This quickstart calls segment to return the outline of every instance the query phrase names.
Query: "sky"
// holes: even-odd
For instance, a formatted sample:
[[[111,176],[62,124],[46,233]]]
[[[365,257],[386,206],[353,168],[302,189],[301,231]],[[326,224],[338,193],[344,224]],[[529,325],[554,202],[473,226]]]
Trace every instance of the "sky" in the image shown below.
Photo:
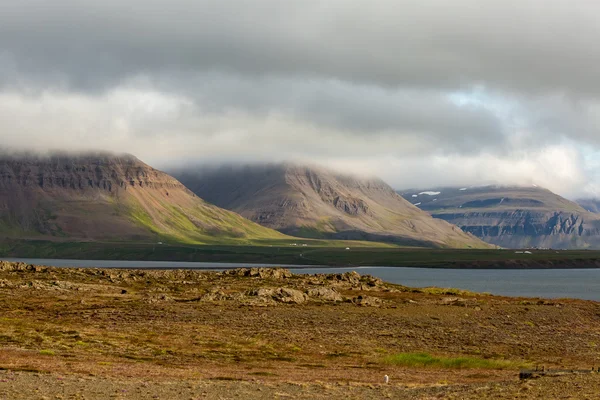
[[[600,9],[600,2],[559,0],[327,0],[101,0],[0,0],[0,145],[9,150],[103,150],[132,153],[155,167],[167,169],[183,165],[290,161],[319,163],[348,172],[379,176],[398,189],[454,185],[504,184],[541,185],[567,197],[600,196]]]

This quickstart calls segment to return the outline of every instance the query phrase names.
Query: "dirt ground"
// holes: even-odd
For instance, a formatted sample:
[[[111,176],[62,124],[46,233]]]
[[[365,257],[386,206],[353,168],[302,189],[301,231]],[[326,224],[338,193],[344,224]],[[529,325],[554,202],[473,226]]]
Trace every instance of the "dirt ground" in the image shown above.
[[[525,381],[512,381],[497,383],[435,385],[367,384],[348,382],[329,383],[317,382],[307,383],[252,381],[174,380],[161,381],[138,379],[128,379],[32,373],[28,372],[0,372],[0,399],[37,400],[60,399],[254,399],[412,399],[598,399],[599,378],[595,375],[580,375]]]
[[[412,289],[353,273],[309,276],[293,275],[286,270],[246,269],[224,272],[62,269],[0,262],[0,399],[116,399],[344,398],[470,399],[481,398],[596,398],[600,390],[600,373],[573,374],[520,381],[518,375],[521,368],[587,369],[600,367],[600,303],[590,301],[507,298],[447,289]],[[423,353],[450,361],[446,364],[421,365],[418,359],[398,362],[396,355]],[[472,365],[453,362],[465,358],[478,362]],[[384,384],[384,375],[389,375],[389,384]]]

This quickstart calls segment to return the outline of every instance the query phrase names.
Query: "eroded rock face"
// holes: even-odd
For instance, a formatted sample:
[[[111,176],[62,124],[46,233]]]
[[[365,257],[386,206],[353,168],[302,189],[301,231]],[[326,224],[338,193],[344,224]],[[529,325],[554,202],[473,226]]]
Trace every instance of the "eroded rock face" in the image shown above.
[[[600,243],[600,222],[594,219],[586,220],[585,215],[561,212],[541,212],[521,210],[506,212],[475,212],[440,214],[435,216],[457,225],[463,230],[494,244],[505,247],[542,247],[559,248],[586,247],[586,243]]]
[[[600,215],[589,211],[579,205],[545,189],[534,186],[484,186],[486,187],[442,188],[435,188],[427,191],[409,190],[402,193],[405,198],[424,210],[430,212],[433,216],[458,226],[462,230],[498,246],[509,248],[539,247],[544,248],[600,248]]]
[[[334,184],[335,181],[323,178],[314,170],[307,169],[307,170],[298,172],[291,170],[288,172],[290,175],[295,173],[296,175],[294,180],[307,182],[309,186],[316,192],[324,203],[331,205],[338,210],[352,216],[365,215],[369,214],[369,206],[363,199],[342,193]],[[354,184],[354,189],[360,189],[360,186],[356,180]]]
[[[152,168],[130,155],[122,155],[118,156],[98,153],[81,156],[66,156],[58,155],[46,157],[0,157],[0,187],[8,188],[16,186],[27,187],[38,187],[42,189],[75,189],[79,190],[94,189],[100,189],[111,192],[121,189],[125,190],[129,187],[137,186],[155,188],[181,188],[182,186],[178,181]]]

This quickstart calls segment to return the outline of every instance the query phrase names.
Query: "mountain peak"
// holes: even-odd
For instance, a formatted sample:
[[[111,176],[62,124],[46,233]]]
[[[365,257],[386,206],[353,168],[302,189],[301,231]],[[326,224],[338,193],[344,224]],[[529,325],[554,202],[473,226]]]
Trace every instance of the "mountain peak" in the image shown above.
[[[377,178],[364,178],[339,172],[319,166],[291,163],[236,166],[197,171],[191,170],[180,171],[174,174],[196,194],[221,207],[237,212],[255,222],[291,235],[310,237],[386,241],[410,245],[433,246],[484,246],[479,241],[448,224],[433,219],[401,198],[389,185]]]
[[[130,240],[145,240],[163,238],[176,241],[201,243],[218,240],[250,239],[254,237],[283,237],[279,233],[252,223],[233,213],[208,204],[200,199],[170,175],[155,169],[129,154],[94,153],[55,153],[46,155],[26,154],[6,154],[0,158],[0,235],[52,238]]]
[[[56,152],[49,154],[7,154],[0,156],[0,185],[7,187],[16,185],[25,186],[37,186],[43,189],[53,188],[79,190],[102,189],[110,192],[135,186],[148,186],[156,188],[182,186],[179,182],[166,174],[154,169],[131,154],[116,154],[104,152],[74,153]]]

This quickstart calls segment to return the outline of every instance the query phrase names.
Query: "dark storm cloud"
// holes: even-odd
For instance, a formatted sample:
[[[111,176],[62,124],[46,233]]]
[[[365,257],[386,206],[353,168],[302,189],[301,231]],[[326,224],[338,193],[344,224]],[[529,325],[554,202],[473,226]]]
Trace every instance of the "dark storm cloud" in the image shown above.
[[[574,2],[553,0],[460,0],[449,2],[444,0],[351,2],[344,0],[319,1],[243,0],[190,0],[66,1],[24,0],[4,3],[0,8],[0,48],[13,57],[21,70],[38,77],[47,73],[54,77],[62,74],[66,81],[84,87],[110,85],[128,76],[145,73],[210,70],[230,71],[240,74],[324,77],[384,86],[405,86],[458,89],[477,84],[508,90],[540,92],[556,90],[595,95],[600,89],[600,69],[590,67],[600,61],[600,48],[594,44],[599,36],[600,3],[590,1]]]
[[[437,91],[393,90],[374,86],[358,85],[336,80],[265,78],[257,79],[213,73],[189,76],[184,80],[188,87],[182,90],[188,98],[193,98],[202,112],[223,113],[233,109],[247,111],[265,118],[274,113],[286,115],[321,126],[339,130],[351,135],[366,135],[391,134],[400,137],[407,135],[436,138],[455,151],[467,152],[489,146],[502,147],[505,143],[504,123],[485,107],[470,105],[460,106],[445,93]],[[180,76],[178,82],[171,78],[162,84],[164,89],[185,86]]]

